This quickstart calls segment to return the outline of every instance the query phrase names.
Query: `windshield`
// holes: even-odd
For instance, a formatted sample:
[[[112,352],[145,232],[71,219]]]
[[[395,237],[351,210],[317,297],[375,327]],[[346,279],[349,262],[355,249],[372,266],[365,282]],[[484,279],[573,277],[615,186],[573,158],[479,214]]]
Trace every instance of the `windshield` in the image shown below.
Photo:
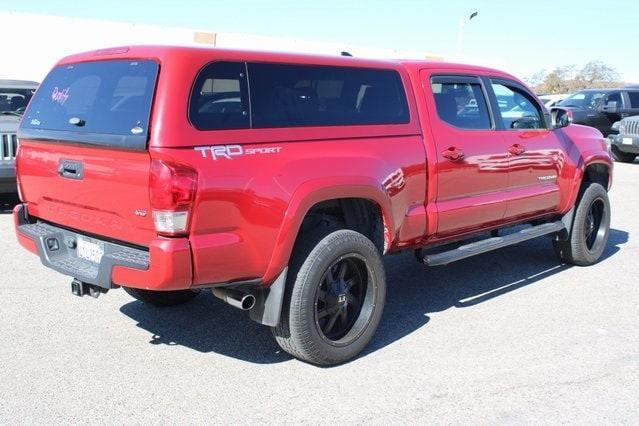
[[[575,107],[588,109],[592,109],[596,108],[600,101],[606,96],[607,92],[589,91],[584,91],[582,92],[578,92],[568,97],[564,101],[559,102],[558,106],[571,107]]]
[[[5,88],[0,88],[0,113],[4,114],[7,113],[23,114],[31,98],[35,92],[35,89],[27,89]]]

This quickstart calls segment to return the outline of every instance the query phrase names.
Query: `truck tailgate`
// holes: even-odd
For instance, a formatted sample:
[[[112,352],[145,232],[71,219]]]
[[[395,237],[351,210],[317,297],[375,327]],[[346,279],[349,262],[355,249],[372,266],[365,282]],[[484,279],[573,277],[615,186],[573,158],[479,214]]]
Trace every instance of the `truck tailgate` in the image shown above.
[[[23,201],[28,203],[29,215],[66,227],[98,236],[145,246],[156,236],[150,211],[148,186],[150,166],[150,157],[147,151],[130,151],[75,144],[21,140],[18,168]]]
[[[152,60],[122,59],[118,60],[101,60],[55,66],[39,87],[26,110],[18,132],[20,147],[17,159],[18,177],[23,200],[27,205],[29,215],[76,231],[92,234],[97,238],[117,240],[147,247],[156,235],[149,205],[149,178],[151,162],[147,147],[153,96],[160,65]]]

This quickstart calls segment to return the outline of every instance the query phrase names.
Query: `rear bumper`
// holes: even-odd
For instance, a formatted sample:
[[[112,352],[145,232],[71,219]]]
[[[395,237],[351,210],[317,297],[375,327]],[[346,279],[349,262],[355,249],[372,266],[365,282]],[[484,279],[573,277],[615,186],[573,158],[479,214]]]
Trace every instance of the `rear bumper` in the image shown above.
[[[117,286],[122,286],[152,290],[177,290],[190,288],[192,280],[191,257],[189,242],[184,238],[158,238],[153,240],[147,249],[136,248],[110,241],[98,239],[104,243],[104,254],[99,264],[79,258],[76,253],[77,239],[83,234],[29,218],[25,204],[18,204],[13,211],[18,242],[28,250],[38,255],[45,266],[82,281],[108,289]]]

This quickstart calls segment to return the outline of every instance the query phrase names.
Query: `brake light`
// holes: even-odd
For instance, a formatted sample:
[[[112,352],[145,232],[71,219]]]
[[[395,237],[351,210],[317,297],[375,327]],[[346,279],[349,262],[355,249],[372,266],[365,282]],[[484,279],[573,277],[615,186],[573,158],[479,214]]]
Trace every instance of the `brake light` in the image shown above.
[[[150,171],[150,199],[155,229],[160,234],[170,236],[185,235],[188,229],[190,214],[195,198],[197,187],[197,171],[187,166],[169,163],[158,160],[152,160]]]

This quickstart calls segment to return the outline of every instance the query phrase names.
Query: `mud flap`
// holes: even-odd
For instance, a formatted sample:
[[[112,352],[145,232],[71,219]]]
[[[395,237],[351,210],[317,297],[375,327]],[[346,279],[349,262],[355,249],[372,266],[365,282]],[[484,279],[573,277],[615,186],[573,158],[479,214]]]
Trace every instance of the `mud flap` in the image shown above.
[[[249,311],[250,318],[254,321],[267,326],[274,327],[279,324],[287,275],[288,267],[286,267],[269,288],[259,290],[253,293],[256,298],[256,303],[254,308]]]
[[[561,220],[565,227],[565,229],[557,234],[556,240],[561,241],[566,241],[569,239],[573,224],[575,211],[574,205],[570,210],[561,217]]]

